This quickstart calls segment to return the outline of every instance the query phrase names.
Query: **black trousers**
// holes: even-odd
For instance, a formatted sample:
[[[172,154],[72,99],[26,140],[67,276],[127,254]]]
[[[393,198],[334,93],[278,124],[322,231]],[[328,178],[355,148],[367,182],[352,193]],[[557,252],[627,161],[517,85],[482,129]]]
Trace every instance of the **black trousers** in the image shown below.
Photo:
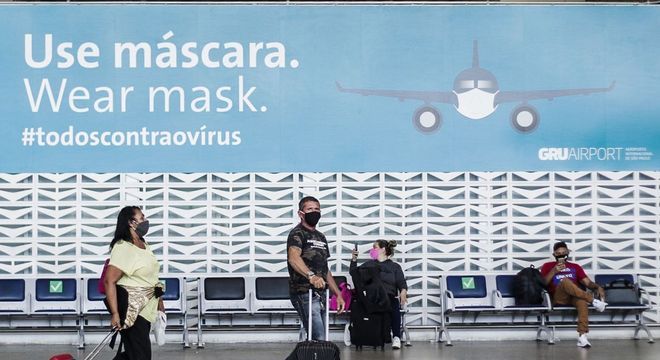
[[[118,355],[115,359],[138,360],[151,360],[151,344],[149,336],[151,323],[139,315],[136,321],[132,327],[121,331],[121,341],[123,342],[124,352]]]

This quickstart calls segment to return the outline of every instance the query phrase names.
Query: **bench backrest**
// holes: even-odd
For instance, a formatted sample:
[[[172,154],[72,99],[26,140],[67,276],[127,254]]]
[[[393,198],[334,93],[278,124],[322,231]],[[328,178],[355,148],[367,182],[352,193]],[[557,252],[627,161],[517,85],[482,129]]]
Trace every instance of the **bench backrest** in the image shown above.
[[[210,312],[232,312],[249,311],[249,300],[246,289],[246,279],[242,277],[210,277],[201,279],[202,294],[201,299],[201,310],[203,313]]]
[[[28,297],[26,296],[27,292],[26,281],[23,279],[0,279],[0,314],[25,314],[29,313],[29,308]]]
[[[76,278],[53,277],[51,278],[44,278],[36,279],[34,284],[34,297],[32,303],[32,312],[65,313],[76,313],[79,311],[78,288],[78,282]]]

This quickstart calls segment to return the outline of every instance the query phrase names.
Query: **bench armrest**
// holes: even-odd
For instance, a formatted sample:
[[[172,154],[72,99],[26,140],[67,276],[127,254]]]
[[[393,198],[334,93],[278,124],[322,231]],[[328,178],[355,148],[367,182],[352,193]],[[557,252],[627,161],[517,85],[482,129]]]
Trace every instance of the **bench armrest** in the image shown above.
[[[552,303],[549,292],[547,290],[543,290],[542,294],[543,298],[543,306],[546,307],[547,310],[550,311],[552,310]]]
[[[445,310],[444,308],[443,311],[449,311],[447,310],[454,311],[455,309],[455,305],[453,292],[449,290],[445,290],[443,297],[444,297],[444,301],[443,302],[445,306]]]
[[[500,291],[498,290],[493,290],[492,293],[492,303],[493,307],[501,311],[503,310],[503,297]]]

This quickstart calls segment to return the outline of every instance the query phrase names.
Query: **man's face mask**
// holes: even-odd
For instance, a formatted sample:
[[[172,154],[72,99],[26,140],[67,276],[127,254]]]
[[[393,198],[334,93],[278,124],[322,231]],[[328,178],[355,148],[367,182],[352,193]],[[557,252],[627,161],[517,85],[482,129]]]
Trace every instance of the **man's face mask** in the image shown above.
[[[560,256],[555,255],[554,258],[555,256],[556,261],[564,260],[564,261],[568,258],[568,254],[564,254],[562,255],[558,255]]]
[[[313,227],[316,226],[319,221],[321,217],[321,213],[316,211],[312,211],[304,214],[304,219],[307,224]]]
[[[150,221],[146,220],[137,225],[135,229],[136,233],[141,237],[143,237],[148,233],[149,227],[149,222]]]

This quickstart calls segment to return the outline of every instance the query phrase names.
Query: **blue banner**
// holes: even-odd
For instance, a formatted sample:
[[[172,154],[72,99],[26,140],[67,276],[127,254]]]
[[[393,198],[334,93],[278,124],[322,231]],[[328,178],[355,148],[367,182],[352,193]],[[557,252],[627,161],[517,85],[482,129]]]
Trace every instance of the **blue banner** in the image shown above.
[[[660,74],[653,59],[660,58],[660,8],[647,6],[259,6],[0,5],[0,110],[3,125],[0,134],[0,172],[217,172],[584,170],[660,170]]]

